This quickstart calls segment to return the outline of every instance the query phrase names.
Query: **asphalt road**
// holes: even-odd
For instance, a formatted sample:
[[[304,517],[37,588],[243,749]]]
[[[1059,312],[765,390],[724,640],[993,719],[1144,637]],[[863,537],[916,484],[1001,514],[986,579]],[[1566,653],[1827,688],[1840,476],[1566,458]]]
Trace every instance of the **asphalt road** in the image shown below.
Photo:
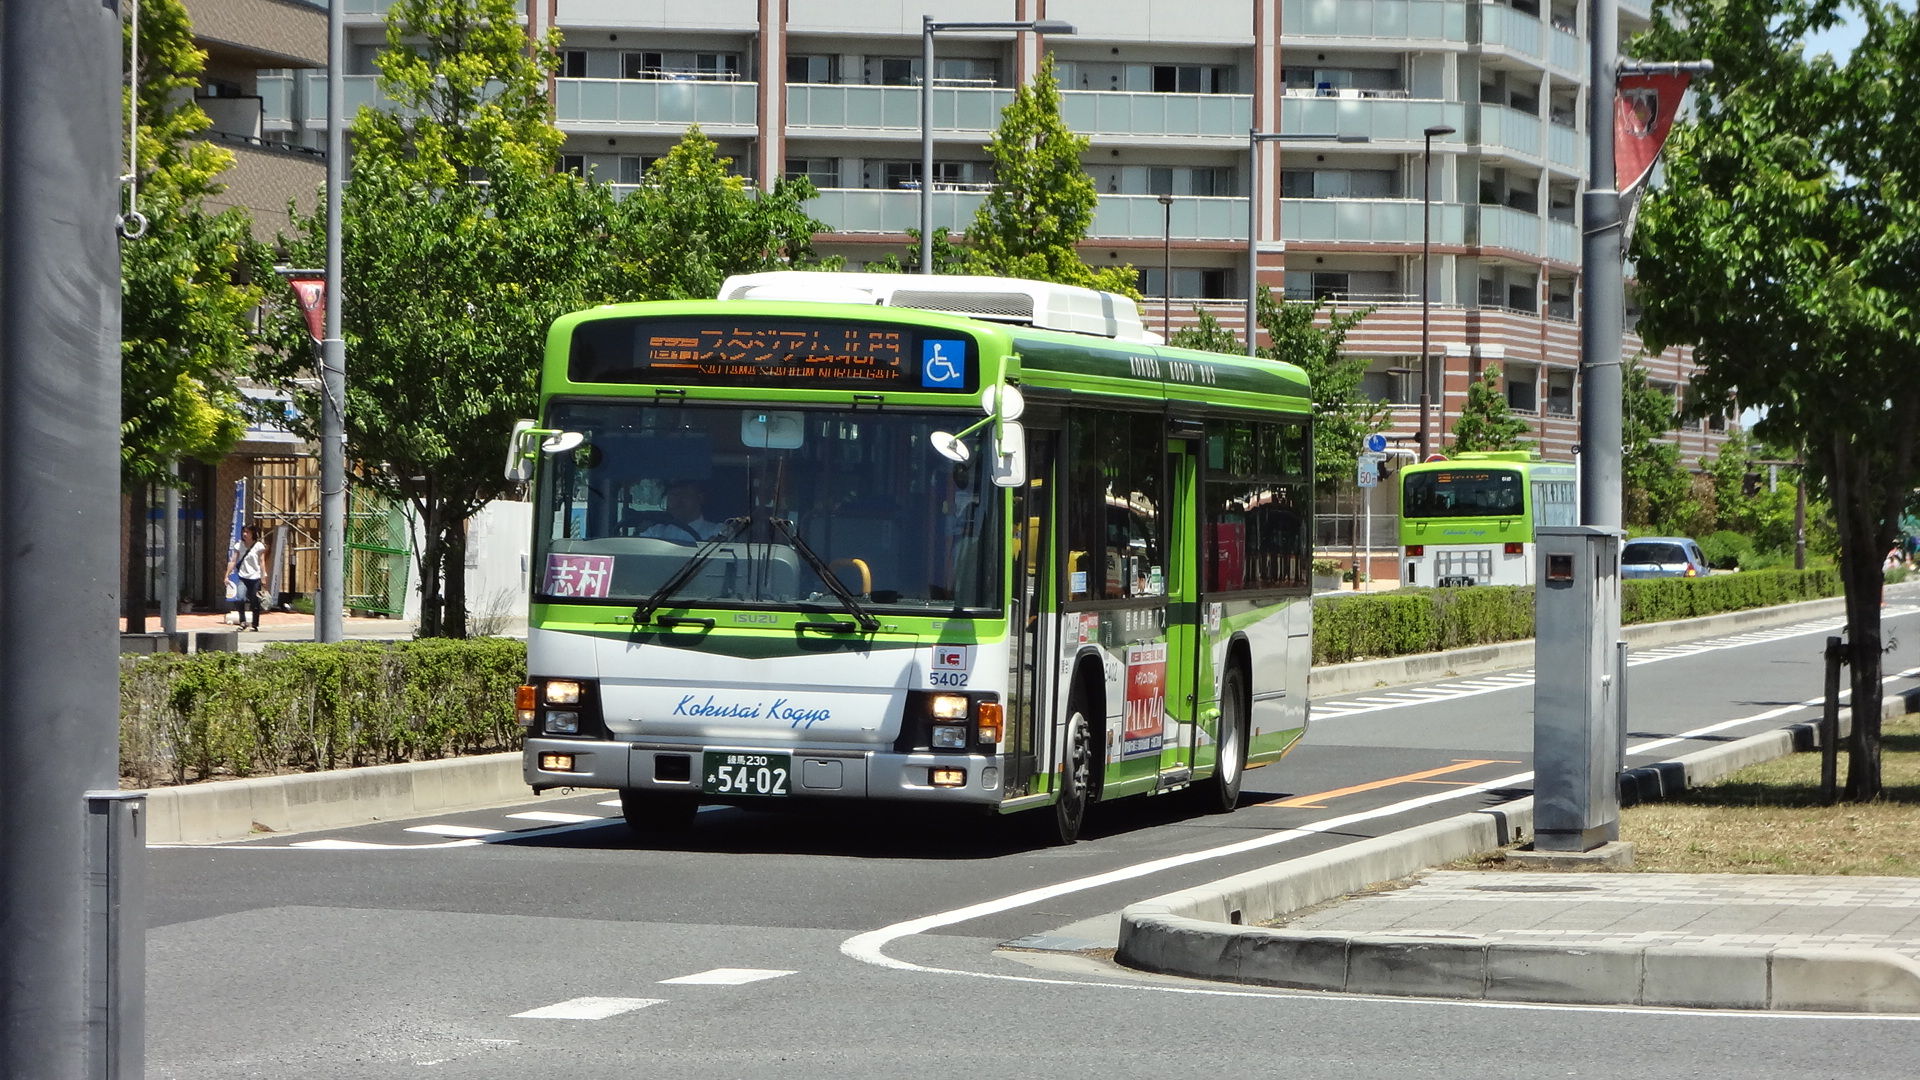
[[[149,1077],[631,1077],[1149,1076],[1271,1072],[1312,1077],[1593,1075],[1913,1077],[1920,1054],[1920,1020],[1456,1003],[1232,988],[1150,976],[1112,966],[1098,951],[1124,903],[1525,794],[1529,785],[1532,689],[1523,671],[1319,701],[1305,744],[1281,764],[1250,772],[1239,811],[1202,815],[1177,796],[1099,807],[1082,844],[1044,848],[1012,821],[943,819],[858,808],[793,816],[714,808],[685,841],[652,847],[632,840],[603,792],[536,798],[512,807],[217,847],[151,851],[147,1007]],[[1630,669],[1631,740],[1642,763],[1812,715],[1828,621],[1640,653]],[[1918,608],[1889,608],[1888,674],[1920,664]]]

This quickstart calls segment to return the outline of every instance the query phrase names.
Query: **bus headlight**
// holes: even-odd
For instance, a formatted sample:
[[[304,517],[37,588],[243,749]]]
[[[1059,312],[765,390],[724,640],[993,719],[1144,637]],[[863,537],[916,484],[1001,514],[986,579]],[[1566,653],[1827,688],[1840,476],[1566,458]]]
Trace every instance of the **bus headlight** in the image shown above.
[[[579,713],[571,710],[559,710],[549,709],[544,712],[543,729],[548,734],[574,735],[579,733]]]
[[[965,726],[951,725],[934,725],[932,729],[931,745],[937,749],[966,749],[968,742],[968,730]]]
[[[577,705],[581,699],[581,685],[577,680],[548,680],[545,685],[545,703],[555,705]]]
[[[968,717],[970,709],[969,699],[965,695],[955,694],[937,694],[931,698],[931,711],[934,718],[940,720],[963,720]]]

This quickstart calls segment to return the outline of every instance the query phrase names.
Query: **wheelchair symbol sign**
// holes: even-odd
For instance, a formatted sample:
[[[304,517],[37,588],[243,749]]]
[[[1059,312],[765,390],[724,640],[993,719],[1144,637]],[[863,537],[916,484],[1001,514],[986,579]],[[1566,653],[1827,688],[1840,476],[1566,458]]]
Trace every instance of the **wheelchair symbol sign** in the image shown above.
[[[964,389],[967,382],[965,341],[954,339],[927,339],[922,342],[921,382],[923,387],[935,389]]]

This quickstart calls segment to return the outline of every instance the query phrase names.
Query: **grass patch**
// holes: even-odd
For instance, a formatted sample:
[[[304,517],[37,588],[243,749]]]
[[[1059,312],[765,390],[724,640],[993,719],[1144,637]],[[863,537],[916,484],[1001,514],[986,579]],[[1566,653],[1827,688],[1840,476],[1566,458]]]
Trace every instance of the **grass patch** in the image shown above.
[[[1884,721],[1882,737],[1883,796],[1874,802],[1821,805],[1819,790],[1820,754],[1802,753],[1745,768],[1711,785],[1688,790],[1671,799],[1625,808],[1621,814],[1621,838],[1634,844],[1634,871],[1676,873],[1758,873],[1815,875],[1920,876],[1920,722],[1920,713]],[[1536,870],[1540,868],[1508,862],[1502,850],[1456,860],[1443,868],[1459,870]],[[1837,776],[1844,786],[1847,763],[1843,748]]]
[[[1887,720],[1883,729],[1883,797],[1874,802],[1819,805],[1819,753],[1803,753],[1752,766],[1709,786],[1689,790],[1668,800],[1627,808],[1621,818],[1621,837],[1635,845],[1635,870],[1653,872],[1731,872],[1792,874],[1920,876],[1920,729],[1920,715]],[[1843,751],[1838,775],[1844,785],[1846,763]]]

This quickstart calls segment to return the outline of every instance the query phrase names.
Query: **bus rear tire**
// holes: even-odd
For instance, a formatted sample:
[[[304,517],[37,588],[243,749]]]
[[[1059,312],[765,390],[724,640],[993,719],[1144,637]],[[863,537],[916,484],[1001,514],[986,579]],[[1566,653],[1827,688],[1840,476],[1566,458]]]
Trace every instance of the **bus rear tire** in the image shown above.
[[[622,816],[631,832],[642,839],[682,834],[690,829],[699,805],[697,797],[690,794],[657,792],[623,788],[619,792]]]
[[[1059,792],[1053,807],[1052,826],[1047,836],[1050,842],[1063,846],[1075,843],[1081,832],[1091,800],[1093,747],[1091,735],[1081,697],[1076,693],[1070,705],[1062,752]]]
[[[1227,813],[1236,809],[1245,772],[1247,753],[1247,734],[1246,677],[1242,668],[1236,666],[1229,668],[1224,677],[1216,740],[1217,756],[1215,773],[1199,786],[1203,806],[1209,813]]]

